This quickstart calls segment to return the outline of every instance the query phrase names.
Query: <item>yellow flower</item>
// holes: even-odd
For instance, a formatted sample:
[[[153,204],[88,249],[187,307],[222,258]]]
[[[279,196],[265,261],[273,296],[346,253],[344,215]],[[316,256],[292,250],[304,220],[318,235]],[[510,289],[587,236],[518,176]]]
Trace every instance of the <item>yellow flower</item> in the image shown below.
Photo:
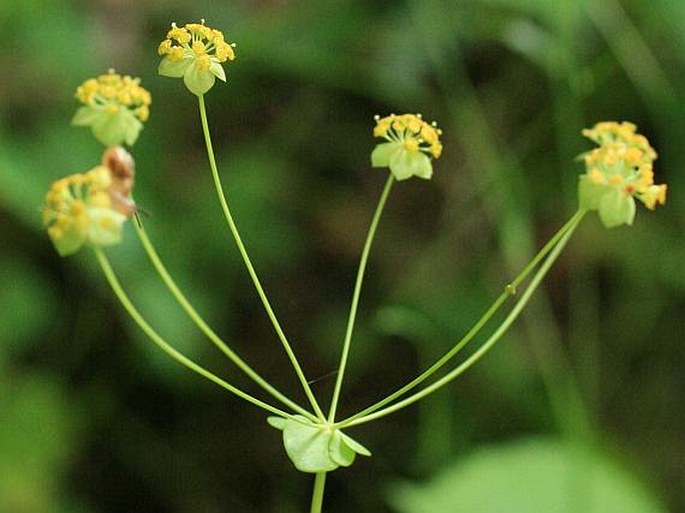
[[[67,256],[76,252],[85,244],[96,246],[109,246],[121,241],[123,223],[135,212],[135,205],[129,196],[133,181],[133,161],[129,154],[121,147],[113,147],[105,151],[102,164],[84,173],[70,175],[54,182],[46,196],[42,215],[45,228],[56,249],[61,256]]]
[[[666,200],[667,185],[653,185],[653,163],[658,156],[646,137],[636,132],[637,128],[633,123],[600,122],[590,129],[586,129],[581,132],[600,146],[582,155],[587,169],[586,174],[580,177],[579,188],[579,196],[581,207],[591,210],[597,210],[602,221],[608,228],[625,224],[632,224],[635,214],[635,197],[653,210],[657,204],[663,205]]]
[[[158,72],[163,76],[176,77],[183,77],[185,85],[193,94],[201,95],[207,92],[214,84],[216,77],[225,82],[226,78],[222,63],[235,59],[234,44],[226,43],[222,32],[204,25],[204,19],[201,24],[187,24],[183,27],[178,27],[174,22],[166,37],[158,47],[158,54],[164,57],[160,63]]]
[[[430,179],[432,175],[432,158],[439,158],[442,152],[442,145],[439,138],[442,132],[434,122],[430,124],[424,122],[420,114],[408,114],[398,115],[392,114],[383,118],[375,116],[376,124],[373,131],[373,136],[385,138],[388,142],[378,144],[373,151],[371,157],[373,167],[388,167],[397,180],[404,180],[414,176],[426,179]]]
[[[95,137],[108,147],[125,143],[133,146],[143,126],[142,123],[149,119],[149,107],[152,101],[150,93],[140,85],[140,79],[131,77],[127,75],[122,76],[111,70],[106,74],[87,80],[76,89],[76,98],[85,105],[80,107],[72,120],[72,124],[79,126],[90,126]]]

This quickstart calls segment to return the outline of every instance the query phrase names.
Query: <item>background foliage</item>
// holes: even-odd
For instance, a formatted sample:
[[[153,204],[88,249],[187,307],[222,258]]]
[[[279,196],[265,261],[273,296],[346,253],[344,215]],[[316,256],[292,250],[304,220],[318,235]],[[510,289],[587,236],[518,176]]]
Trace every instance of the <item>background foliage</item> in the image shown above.
[[[409,182],[394,189],[372,256],[341,414],[366,405],[407,380],[463,333],[548,236],[575,210],[576,155],[589,147],[579,129],[605,119],[635,121],[660,153],[656,182],[669,182],[669,204],[652,215],[640,210],[634,227],[605,231],[594,217],[585,221],[523,320],[475,370],[416,408],[353,432],[375,455],[331,476],[326,498],[327,512],[423,512],[450,488],[503,496],[506,505],[531,512],[500,484],[555,465],[568,440],[592,440],[593,451],[579,451],[580,475],[614,476],[636,501],[600,511],[685,511],[684,320],[685,259],[682,143],[685,139],[685,3],[665,0],[433,0],[386,2],[379,0],[148,1],[6,0],[0,4],[3,44],[0,48],[0,235],[0,509],[1,513],[154,511],[159,512],[302,512],[309,499],[311,481],[294,472],[265,416],[167,361],[125,317],[88,252],[61,261],[41,229],[38,208],[52,180],[96,165],[102,150],[86,130],[69,127],[77,84],[112,67],[140,77],[153,95],[152,115],[136,146],[138,203],[150,214],[146,227],[172,273],[212,324],[262,372],[294,394],[298,388],[224,228],[211,186],[195,103],[178,81],[156,76],[156,47],[172,20],[183,23],[205,18],[238,44],[238,60],[228,68],[229,86],[218,86],[206,97],[222,174],[238,223],[276,309],[321,397],[329,396],[359,251],[385,174],[369,168],[372,115],[418,110],[443,127],[445,150],[431,182]],[[241,385],[245,383],[190,325],[159,284],[129,228],[124,245],[109,252],[131,296],[152,321],[182,349]],[[591,511],[576,503],[565,511]]]

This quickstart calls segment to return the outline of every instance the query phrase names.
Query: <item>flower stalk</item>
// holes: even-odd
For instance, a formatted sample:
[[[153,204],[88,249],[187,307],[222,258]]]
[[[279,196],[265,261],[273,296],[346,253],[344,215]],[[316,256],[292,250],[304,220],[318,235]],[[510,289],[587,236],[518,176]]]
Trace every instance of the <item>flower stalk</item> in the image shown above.
[[[343,381],[346,369],[359,302],[364,276],[371,248],[381,217],[384,208],[395,180],[394,175],[390,172],[388,177],[377,206],[365,241],[361,256],[355,283],[345,335],[341,357],[339,365],[328,418],[328,423],[333,423],[335,418]]]
[[[259,297],[274,329],[292,365],[304,391],[318,418],[325,419],[324,415],[314,395],[295,354],[274,312],[253,266],[231,213],[224,194],[215,159],[207,117],[203,94],[198,97],[201,122],[211,171],[217,195],[227,224]]]

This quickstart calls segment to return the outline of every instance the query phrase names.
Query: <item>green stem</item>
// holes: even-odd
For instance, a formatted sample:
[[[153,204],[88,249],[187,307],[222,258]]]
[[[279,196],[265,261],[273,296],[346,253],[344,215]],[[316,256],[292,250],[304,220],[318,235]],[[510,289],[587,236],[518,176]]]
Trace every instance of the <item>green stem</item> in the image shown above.
[[[581,212],[576,212],[543,247],[516,278],[510,283],[482,316],[462,338],[447,352],[424,372],[401,388],[383,399],[345,420],[346,423],[365,416],[378,410],[414,388],[420,384],[445,365],[471,341],[489,321],[510,296],[514,295],[518,287],[538,265],[543,258],[551,251],[565,233],[576,223],[578,218],[583,216]]]
[[[429,386],[397,403],[386,408],[364,416],[347,419],[334,425],[335,427],[342,428],[365,423],[382,417],[406,407],[434,392],[463,373],[482,358],[496,343],[514,322],[528,302],[546,274],[559,255],[584,216],[585,211],[580,211],[572,217],[572,222],[554,247],[512,310],[502,323],[486,342],[465,361],[450,372]]]
[[[347,363],[360,295],[365,271],[372,243],[385,205],[395,179],[390,172],[388,177],[371,222],[361,256],[351,303],[342,352],[328,418],[329,423],[334,422],[335,416]]]
[[[238,249],[268,316],[296,373],[306,395],[319,419],[324,420],[325,418],[296,357],[278,321],[258,278],[238,231],[228,206],[221,183],[215,159],[207,118],[203,94],[198,96],[201,121],[211,170],[216,191],[228,226],[235,240]]]
[[[248,376],[272,396],[295,411],[315,421],[316,416],[288,398],[269,383],[254,370],[223,341],[207,324],[194,308],[176,284],[161,261],[155,249],[145,231],[140,217],[136,214],[134,226],[141,242],[151,262],[165,284],[188,316],[211,341],[220,350],[237,366]]]
[[[327,472],[321,472],[316,474],[312,498],[310,513],[321,513],[322,511],[323,497]]]
[[[247,401],[271,413],[287,418],[293,418],[291,415],[240,390],[199,365],[181,353],[164,340],[146,321],[132,303],[121,286],[104,252],[98,248],[94,248],[98,262],[115,294],[128,313],[141,329],[158,347],[172,358],[184,366],[211,381],[230,392]]]

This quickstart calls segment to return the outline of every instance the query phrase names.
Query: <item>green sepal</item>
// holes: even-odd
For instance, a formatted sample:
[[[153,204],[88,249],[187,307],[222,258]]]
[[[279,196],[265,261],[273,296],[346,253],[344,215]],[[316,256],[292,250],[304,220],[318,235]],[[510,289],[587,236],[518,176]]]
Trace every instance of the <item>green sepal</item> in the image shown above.
[[[214,61],[212,61],[210,66],[210,70],[213,75],[217,78],[224,82],[226,82],[226,78],[225,71],[223,67],[220,62]]]
[[[134,145],[143,127],[143,124],[132,112],[128,111],[130,115],[125,126],[125,136],[124,140],[129,147]]]
[[[396,153],[403,151],[403,147],[401,143],[395,142],[388,142],[384,143],[381,143],[376,146],[372,152],[371,157],[371,161],[372,167],[389,167],[391,157]]]
[[[636,211],[636,206],[633,197],[627,194],[619,188],[603,184],[594,183],[587,175],[581,175],[579,181],[578,191],[580,208],[588,210],[597,210],[601,221],[605,227],[610,228],[616,227],[624,224],[631,225],[634,219]]]
[[[122,107],[114,114],[108,114],[103,111],[100,119],[92,125],[92,131],[95,137],[106,146],[113,146],[120,145],[125,142],[130,146],[134,144],[143,126],[131,111]]]
[[[433,173],[431,160],[428,156],[420,152],[411,152],[404,150],[392,155],[390,159],[390,170],[398,181],[407,179],[414,176],[424,179],[430,179]]]
[[[341,466],[350,466],[358,453],[369,457],[370,452],[360,444],[337,429],[314,423],[302,416],[295,416],[294,418],[286,419],[279,417],[270,417],[266,420],[271,426],[283,431],[283,443],[288,456],[298,470],[309,473],[329,472]]]
[[[578,192],[579,204],[580,208],[588,210],[598,210],[601,198],[608,192],[610,192],[610,187],[606,185],[594,183],[587,175],[581,175],[579,178]]]
[[[79,251],[86,241],[86,234],[81,230],[71,228],[63,233],[59,238],[50,238],[56,250],[61,257],[65,257],[73,254]]]
[[[158,69],[158,74],[169,77],[176,78],[182,78],[193,61],[192,56],[188,56],[178,60],[171,60],[169,56],[165,56],[160,63]]]
[[[123,225],[127,218],[126,216],[110,208],[96,207],[90,207],[88,210],[88,215],[91,221],[88,233],[88,239],[94,246],[108,246],[117,244],[121,241],[123,229]]]
[[[619,226],[625,224],[632,225],[636,211],[636,206],[633,197],[626,194],[617,188],[603,195],[599,203],[599,217],[605,227],[610,228]]]
[[[183,76],[183,79],[186,86],[192,93],[199,96],[204,94],[214,85],[216,78],[212,71],[208,70],[202,70],[198,69],[196,64],[194,61],[188,68]]]
[[[433,171],[431,160],[427,155],[422,152],[418,151],[411,152],[406,150],[402,142],[388,142],[378,144],[372,152],[371,157],[372,167],[388,167],[398,181],[405,180],[413,176],[425,179],[431,179]]]
[[[105,114],[101,109],[97,109],[90,106],[81,106],[77,111],[71,120],[71,124],[75,126],[89,126],[95,123]]]

